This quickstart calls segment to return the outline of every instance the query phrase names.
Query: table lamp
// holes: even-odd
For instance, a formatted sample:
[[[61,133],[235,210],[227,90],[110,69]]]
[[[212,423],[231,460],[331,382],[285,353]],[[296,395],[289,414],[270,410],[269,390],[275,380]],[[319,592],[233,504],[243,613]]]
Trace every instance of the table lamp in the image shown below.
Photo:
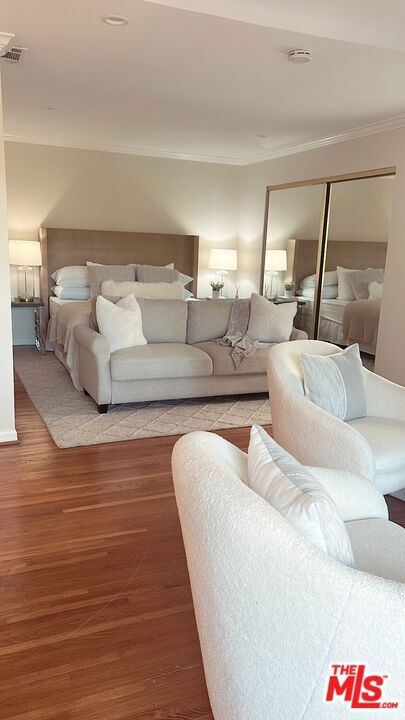
[[[210,250],[209,263],[209,269],[214,269],[221,278],[221,282],[224,283],[224,276],[228,274],[229,271],[237,271],[237,250],[233,249],[219,249],[215,248]]]
[[[35,241],[11,240],[9,243],[9,249],[10,265],[14,265],[18,267],[19,272],[18,277],[18,300],[21,302],[33,302],[34,298],[34,284],[33,267],[40,267],[42,263],[40,243]]]
[[[277,291],[273,296],[273,286],[274,278],[277,277],[279,272],[287,271],[287,255],[286,250],[266,250],[265,269],[265,273],[271,276],[270,291],[269,297],[271,299],[277,295]]]

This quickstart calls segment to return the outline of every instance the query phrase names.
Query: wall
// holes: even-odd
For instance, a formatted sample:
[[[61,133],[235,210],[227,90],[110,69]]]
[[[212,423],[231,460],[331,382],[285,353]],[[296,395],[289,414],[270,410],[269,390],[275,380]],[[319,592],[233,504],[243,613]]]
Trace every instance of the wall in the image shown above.
[[[397,166],[397,175],[394,184],[390,234],[388,249],[383,299],[382,303],[376,361],[376,372],[405,385],[405,337],[402,307],[398,299],[398,289],[402,288],[405,271],[405,245],[404,241],[405,213],[405,128],[311,151],[248,166],[243,169],[241,181],[241,198],[239,256],[241,278],[241,294],[247,295],[258,289],[260,274],[260,253],[262,238],[265,193],[266,185],[290,182],[392,166]]]
[[[156,232],[196,234],[200,236],[199,282],[198,295],[205,296],[209,290],[209,281],[214,275],[207,267],[210,246],[236,248],[238,233],[238,217],[240,168],[232,166],[146,157],[6,142],[6,165],[9,214],[9,235],[11,239],[37,239],[39,226],[109,229]]]
[[[1,82],[0,77],[0,323],[1,333],[0,356],[0,442],[11,442],[17,440],[14,416],[14,394],[13,371],[11,327],[10,296],[9,259],[7,224],[7,212],[4,151]]]

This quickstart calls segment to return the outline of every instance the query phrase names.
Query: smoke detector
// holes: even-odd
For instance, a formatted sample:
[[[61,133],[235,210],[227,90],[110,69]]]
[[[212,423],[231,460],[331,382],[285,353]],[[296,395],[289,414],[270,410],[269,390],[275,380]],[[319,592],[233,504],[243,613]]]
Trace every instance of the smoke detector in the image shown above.
[[[21,47],[12,46],[8,45],[8,49],[0,56],[2,60],[4,60],[10,63],[17,63],[21,60],[22,56],[26,49]]]
[[[288,60],[293,63],[298,64],[308,63],[312,60],[312,56],[311,51],[303,49],[293,49],[288,52]]]

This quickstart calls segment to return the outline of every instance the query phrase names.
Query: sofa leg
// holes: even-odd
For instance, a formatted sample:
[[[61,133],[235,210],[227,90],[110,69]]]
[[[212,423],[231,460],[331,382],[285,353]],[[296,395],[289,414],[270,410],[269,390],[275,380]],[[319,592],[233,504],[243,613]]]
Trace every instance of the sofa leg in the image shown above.
[[[108,404],[98,404],[97,406],[98,412],[99,414],[103,414],[107,413],[108,409]]]

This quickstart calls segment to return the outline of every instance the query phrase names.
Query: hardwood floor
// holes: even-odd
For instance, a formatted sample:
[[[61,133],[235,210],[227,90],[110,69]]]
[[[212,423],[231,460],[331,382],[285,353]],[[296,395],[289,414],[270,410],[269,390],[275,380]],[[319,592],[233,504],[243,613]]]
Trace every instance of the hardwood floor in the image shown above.
[[[170,474],[170,455],[176,437],[158,438],[60,450],[54,444],[17,379],[17,426],[21,445],[0,447],[0,719],[8,720],[213,720],[206,691],[183,547]],[[249,432],[247,428],[219,433],[246,450]],[[403,502],[389,500],[397,521],[405,525]]]

